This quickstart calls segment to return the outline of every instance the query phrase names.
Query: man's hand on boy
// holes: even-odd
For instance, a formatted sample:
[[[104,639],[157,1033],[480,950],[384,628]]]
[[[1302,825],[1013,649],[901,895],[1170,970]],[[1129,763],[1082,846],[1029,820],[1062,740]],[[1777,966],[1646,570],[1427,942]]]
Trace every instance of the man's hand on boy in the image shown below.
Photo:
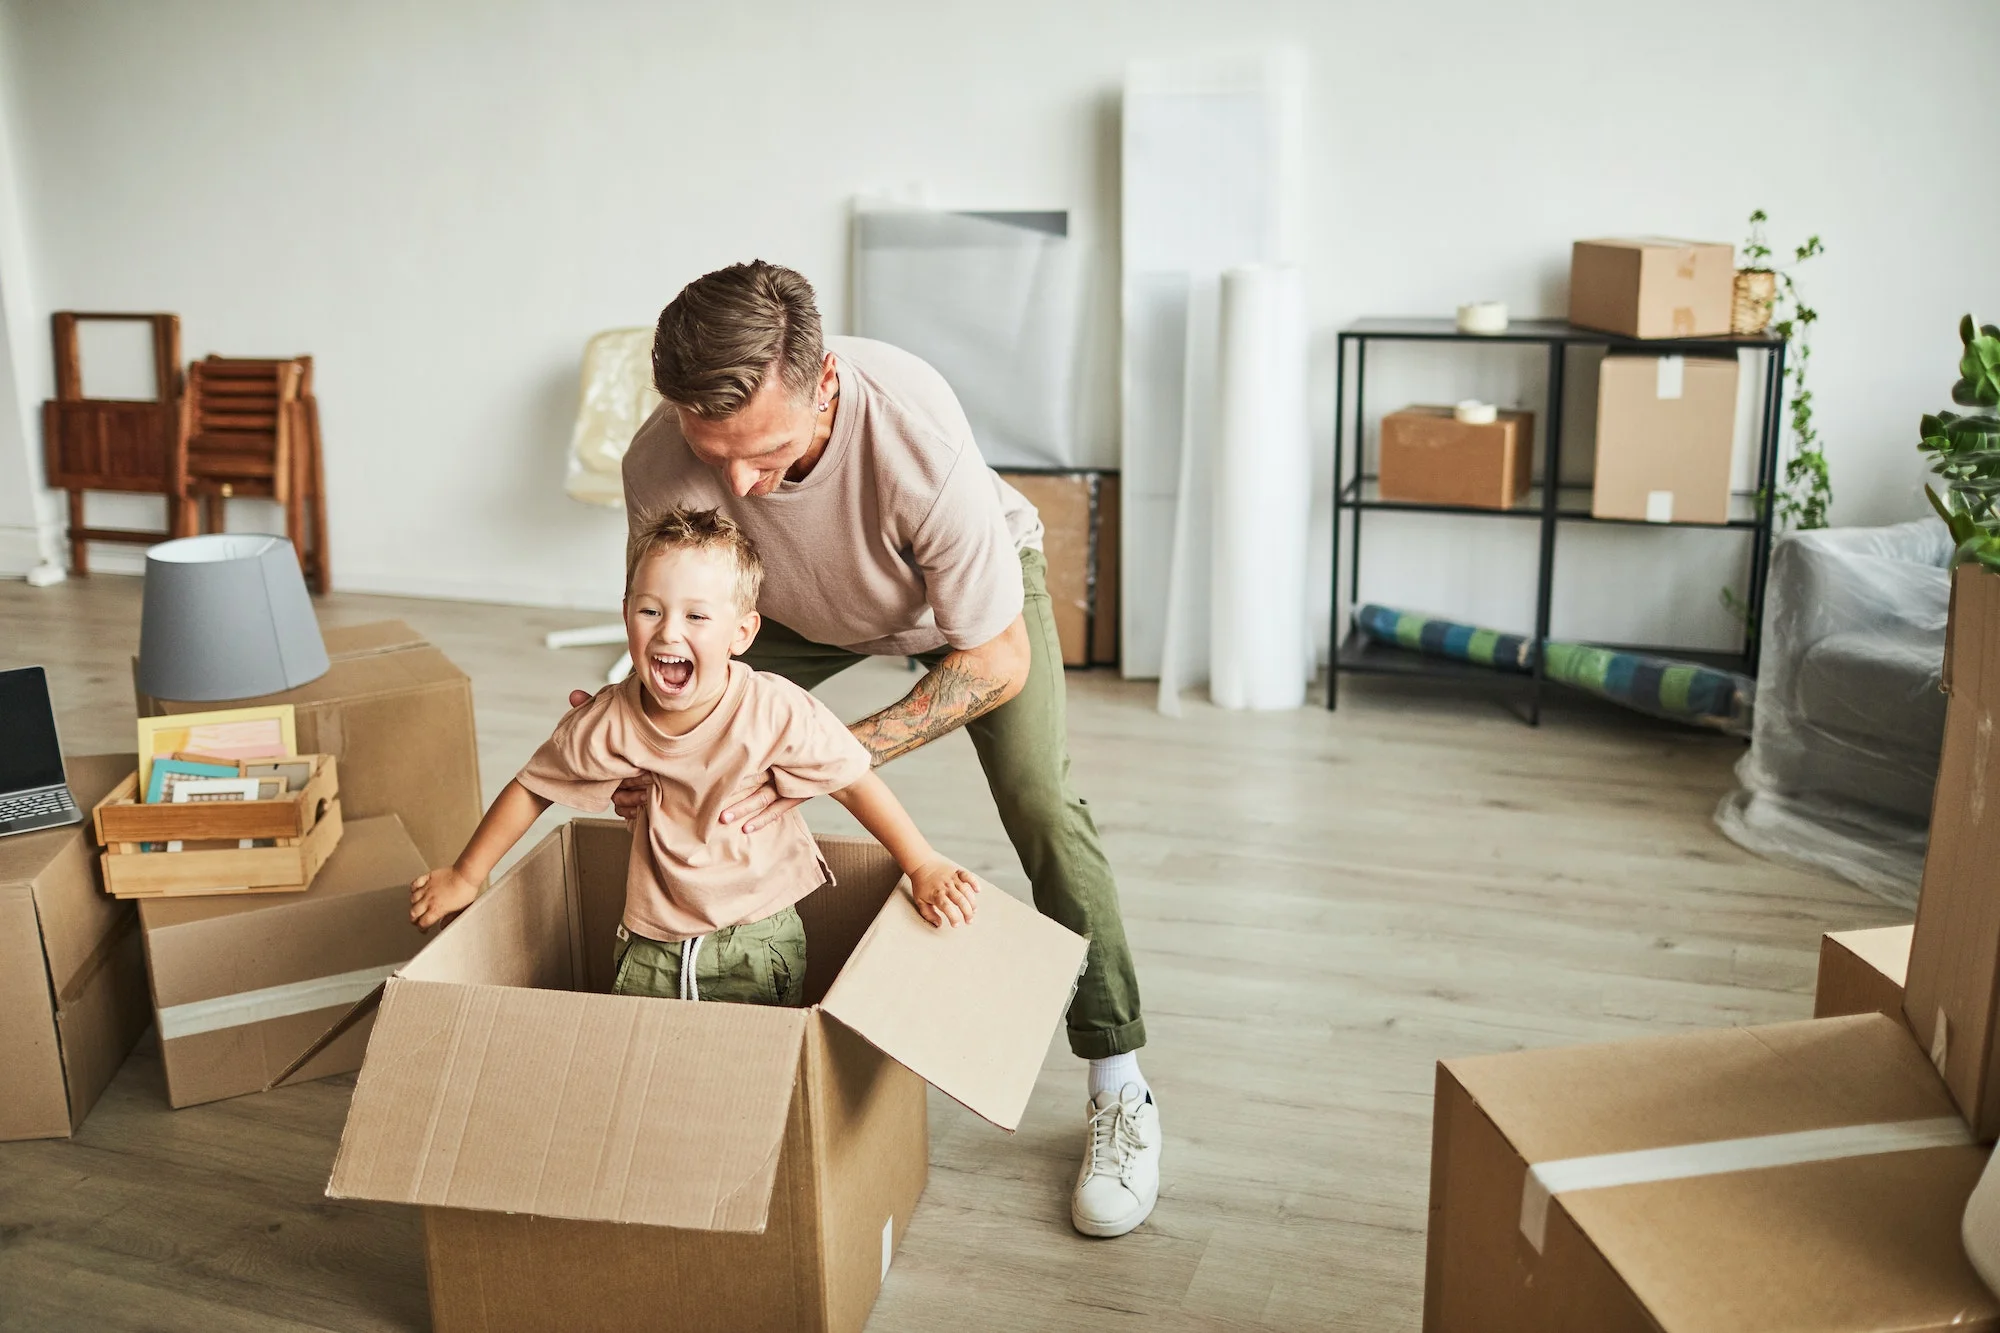
[[[974,915],[979,884],[971,874],[947,859],[941,858],[922,866],[910,874],[913,898],[920,915],[933,926],[958,926],[968,923]]]
[[[411,921],[418,929],[427,929],[444,918],[469,906],[477,898],[478,886],[452,866],[433,870],[413,881],[411,888]]]

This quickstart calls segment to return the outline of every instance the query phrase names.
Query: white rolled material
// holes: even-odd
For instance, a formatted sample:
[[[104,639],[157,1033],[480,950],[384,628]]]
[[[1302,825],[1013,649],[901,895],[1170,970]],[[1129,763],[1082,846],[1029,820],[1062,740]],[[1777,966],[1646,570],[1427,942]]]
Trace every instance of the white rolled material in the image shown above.
[[[1218,347],[1218,435],[1213,474],[1210,688],[1214,703],[1231,709],[1287,709],[1304,704],[1311,652],[1306,603],[1306,576],[1311,470],[1307,385],[1308,337],[1304,275],[1298,266],[1270,264],[1230,268],[1222,276]]]
[[[1497,406],[1474,399],[1469,399],[1458,402],[1453,410],[1456,421],[1467,424],[1493,424],[1497,419]]]
[[[1509,321],[1508,308],[1504,302],[1492,301],[1483,301],[1459,305],[1457,309],[1457,326],[1460,332],[1479,334],[1496,334],[1506,331]]]

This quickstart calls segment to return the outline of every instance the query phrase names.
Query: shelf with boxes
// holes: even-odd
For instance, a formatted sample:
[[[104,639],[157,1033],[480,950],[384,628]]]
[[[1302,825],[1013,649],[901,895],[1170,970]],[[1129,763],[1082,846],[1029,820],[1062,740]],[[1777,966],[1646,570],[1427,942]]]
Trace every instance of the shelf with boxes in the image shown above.
[[[1336,644],[1328,679],[1327,707],[1336,707],[1340,673],[1387,674],[1474,682],[1525,694],[1527,721],[1538,723],[1545,681],[1541,647],[1547,641],[1559,530],[1575,523],[1710,529],[1750,535],[1746,624],[1760,623],[1773,527],[1771,482],[1777,472],[1784,342],[1775,336],[1716,334],[1642,338],[1558,320],[1518,320],[1496,333],[1465,333],[1449,318],[1363,318],[1339,331],[1334,444],[1335,531],[1331,606]],[[1352,626],[1342,633],[1341,600],[1360,606],[1363,516],[1386,511],[1532,520],[1539,525],[1532,670],[1512,675],[1374,643]],[[1548,359],[1539,478],[1531,468],[1534,413],[1501,413],[1495,422],[1470,425],[1454,421],[1449,409],[1419,408],[1384,416],[1384,441],[1403,448],[1403,455],[1370,473],[1363,454],[1368,348],[1381,343],[1541,345]],[[1575,348],[1602,349],[1608,371],[1600,375],[1598,476],[1594,485],[1545,485],[1562,474],[1564,382],[1569,354]],[[1735,419],[1739,353],[1747,348],[1767,358],[1761,402],[1756,406],[1755,488],[1731,489],[1729,448]],[[1739,650],[1723,653],[1650,645],[1636,650],[1756,675],[1757,643],[1747,634]],[[1434,460],[1432,487],[1411,483],[1410,454]]]

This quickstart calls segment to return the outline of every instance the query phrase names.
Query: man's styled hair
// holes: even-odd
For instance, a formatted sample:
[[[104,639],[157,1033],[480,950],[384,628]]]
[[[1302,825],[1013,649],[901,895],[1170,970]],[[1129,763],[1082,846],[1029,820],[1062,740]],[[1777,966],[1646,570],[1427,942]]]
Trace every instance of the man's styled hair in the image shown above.
[[[688,284],[660,314],[652,352],[655,386],[665,400],[704,419],[719,420],[734,415],[757,392],[774,368],[786,389],[799,400],[808,397],[819,382],[824,354],[820,318],[812,285],[796,271],[759,260],[714,271]]]
[[[739,611],[746,613],[756,608],[763,572],[761,559],[752,541],[735,522],[714,509],[694,509],[675,507],[661,514],[645,516],[636,525],[628,541],[626,591],[629,596],[635,572],[643,560],[660,550],[708,550],[725,552],[733,559],[736,569],[734,592]]]

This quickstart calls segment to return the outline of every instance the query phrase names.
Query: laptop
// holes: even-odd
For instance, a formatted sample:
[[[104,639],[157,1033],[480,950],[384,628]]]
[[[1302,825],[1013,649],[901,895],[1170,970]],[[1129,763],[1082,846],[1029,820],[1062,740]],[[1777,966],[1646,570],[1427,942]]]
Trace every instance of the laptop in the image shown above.
[[[0,672],[0,836],[78,823],[84,818],[68,789],[45,671],[37,666]]]

